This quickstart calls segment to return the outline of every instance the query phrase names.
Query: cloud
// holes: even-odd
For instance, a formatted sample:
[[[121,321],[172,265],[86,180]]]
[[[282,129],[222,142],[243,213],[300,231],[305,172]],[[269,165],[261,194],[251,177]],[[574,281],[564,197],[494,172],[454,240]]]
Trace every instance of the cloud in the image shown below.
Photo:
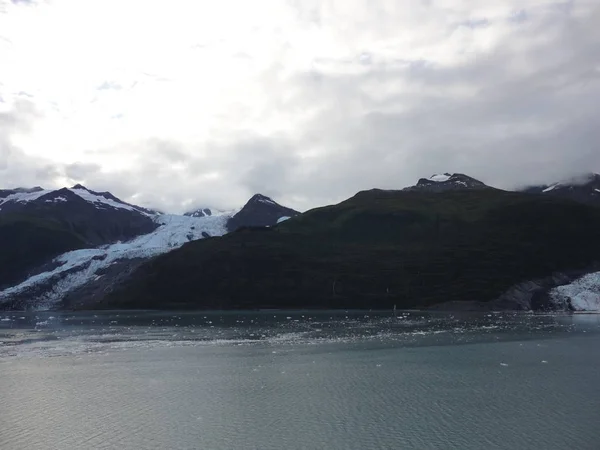
[[[0,46],[0,60],[8,62],[0,76],[0,97],[6,111],[0,119],[0,171],[5,184],[83,183],[96,190],[108,190],[129,201],[174,212],[201,206],[228,208],[238,206],[256,191],[273,196],[280,202],[301,209],[339,201],[364,188],[402,188],[436,172],[464,172],[500,187],[511,188],[524,184],[549,182],[600,168],[596,99],[600,97],[600,64],[596,56],[600,43],[600,5],[595,1],[507,0],[497,3],[457,0],[370,2],[363,0],[267,0],[259,4],[233,0],[210,4],[182,1],[167,10],[145,2],[103,2],[102,7],[66,0],[45,4],[8,6],[0,18],[1,33],[12,44]],[[103,32],[110,21],[112,33]]]

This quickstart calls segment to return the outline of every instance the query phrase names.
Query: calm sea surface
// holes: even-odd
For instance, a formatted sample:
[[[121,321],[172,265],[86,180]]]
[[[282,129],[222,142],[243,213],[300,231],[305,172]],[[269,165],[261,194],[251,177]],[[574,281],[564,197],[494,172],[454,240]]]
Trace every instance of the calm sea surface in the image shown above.
[[[0,449],[420,449],[544,449],[600,450],[600,315],[433,314],[401,311],[396,319],[386,312],[264,312],[206,313],[109,312],[95,313],[0,313]]]

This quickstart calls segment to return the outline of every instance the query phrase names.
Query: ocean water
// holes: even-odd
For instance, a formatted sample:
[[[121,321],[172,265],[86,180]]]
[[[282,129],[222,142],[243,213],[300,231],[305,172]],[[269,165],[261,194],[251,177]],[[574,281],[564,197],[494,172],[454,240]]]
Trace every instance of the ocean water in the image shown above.
[[[121,312],[83,313],[0,313],[0,449],[514,449],[600,449],[600,315],[457,314],[400,312],[396,318],[385,312],[261,312],[193,313]]]

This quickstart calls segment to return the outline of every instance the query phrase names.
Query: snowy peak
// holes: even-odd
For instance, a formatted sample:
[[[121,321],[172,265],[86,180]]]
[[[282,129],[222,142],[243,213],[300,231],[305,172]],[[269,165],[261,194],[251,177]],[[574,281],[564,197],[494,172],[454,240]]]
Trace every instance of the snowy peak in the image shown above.
[[[124,202],[109,192],[99,192],[93,191],[79,184],[77,184],[69,190],[88,202],[93,204],[98,208],[109,208],[123,209],[131,211],[136,211],[148,215],[153,215],[158,214],[154,211]]]
[[[553,183],[548,185],[532,186],[524,189],[523,191],[529,193],[553,196],[571,199],[583,203],[596,205],[600,205],[600,175],[595,173],[588,173],[565,180]]]
[[[233,216],[228,222],[227,227],[229,231],[234,231],[242,227],[263,227],[276,225],[282,217],[290,218],[300,214],[299,212],[281,205],[270,198],[261,194],[255,194],[238,213]]]
[[[447,173],[435,174],[428,178],[423,178],[419,179],[416,185],[403,189],[407,191],[419,191],[442,192],[452,190],[465,190],[486,189],[490,189],[490,187],[478,180],[464,174],[456,173],[453,174]]]

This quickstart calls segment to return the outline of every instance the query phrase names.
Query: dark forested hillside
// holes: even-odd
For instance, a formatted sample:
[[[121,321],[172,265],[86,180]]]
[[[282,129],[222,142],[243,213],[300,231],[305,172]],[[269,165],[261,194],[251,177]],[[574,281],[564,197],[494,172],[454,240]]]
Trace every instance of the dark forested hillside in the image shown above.
[[[600,250],[600,209],[557,198],[489,189],[440,192],[365,191],[338,205],[315,209],[271,228],[243,229],[225,236],[189,243],[144,265],[126,282],[105,299],[101,306],[127,308],[280,308],[305,307],[362,308],[421,307],[448,301],[491,301],[515,283],[550,274],[554,271],[587,267],[597,260]]]

